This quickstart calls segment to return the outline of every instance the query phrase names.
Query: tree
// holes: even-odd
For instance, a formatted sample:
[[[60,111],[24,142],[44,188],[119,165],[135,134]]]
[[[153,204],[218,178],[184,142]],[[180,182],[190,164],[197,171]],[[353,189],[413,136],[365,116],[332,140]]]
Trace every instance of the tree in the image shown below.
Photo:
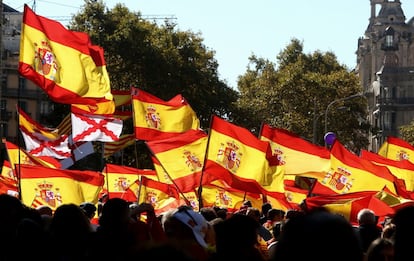
[[[211,114],[215,114],[222,117],[232,115],[234,104],[238,96],[237,91],[232,89],[224,82],[219,79],[217,70],[218,64],[214,57],[215,53],[204,45],[202,35],[187,31],[180,31],[172,21],[166,20],[162,25],[144,20],[140,13],[132,12],[123,4],[117,4],[109,11],[101,0],[85,0],[85,4],[79,13],[75,15],[69,27],[73,30],[88,32],[93,42],[104,48],[108,71],[113,89],[127,89],[132,85],[147,91],[160,98],[168,100],[178,94],[182,94],[189,102],[199,117],[202,125],[205,129],[209,125]]]
[[[406,141],[412,145],[414,145],[414,121],[413,121],[406,125],[400,127],[401,138]]]
[[[268,60],[258,58],[254,55],[249,58],[249,66],[246,73],[239,78],[238,86],[240,93],[240,97],[238,101],[239,110],[248,112],[249,119],[237,119],[238,122],[250,123],[249,128],[256,132],[261,123],[266,123],[276,127],[284,128],[320,145],[324,144],[324,127],[327,123],[328,130],[336,133],[338,139],[352,150],[356,151],[368,145],[367,134],[370,128],[366,120],[366,99],[362,97],[335,102],[328,111],[327,106],[333,101],[362,92],[357,76],[338,63],[335,55],[331,52],[322,53],[318,51],[308,54],[303,54],[303,43],[293,38],[290,44],[277,55],[278,67]],[[324,118],[326,112],[328,119],[326,123]]]
[[[224,117],[230,118],[234,115],[238,92],[219,79],[218,74],[218,63],[214,57],[215,53],[204,45],[202,35],[187,31],[181,31],[176,28],[176,24],[169,20],[160,25],[143,19],[140,12],[131,12],[124,4],[117,4],[112,9],[108,9],[102,0],[85,0],[84,6],[72,19],[69,25],[70,30],[87,32],[91,38],[92,43],[101,46],[105,51],[105,58],[111,83],[111,89],[124,90],[134,86],[144,90],[162,99],[168,100],[180,93],[184,96],[197,114],[204,129],[208,128],[212,114]],[[137,143],[126,150],[125,156],[126,165],[138,166],[142,168],[150,168],[151,164],[146,151],[142,143]],[[132,133],[133,128],[132,120],[124,122],[124,133]]]

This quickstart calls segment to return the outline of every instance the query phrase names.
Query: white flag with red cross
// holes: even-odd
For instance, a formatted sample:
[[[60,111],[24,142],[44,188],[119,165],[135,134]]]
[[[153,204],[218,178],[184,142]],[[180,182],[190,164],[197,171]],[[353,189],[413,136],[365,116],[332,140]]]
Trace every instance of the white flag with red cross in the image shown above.
[[[96,141],[109,142],[118,141],[123,127],[123,123],[121,119],[101,115],[81,114],[71,112],[72,130],[73,142],[86,141]]]

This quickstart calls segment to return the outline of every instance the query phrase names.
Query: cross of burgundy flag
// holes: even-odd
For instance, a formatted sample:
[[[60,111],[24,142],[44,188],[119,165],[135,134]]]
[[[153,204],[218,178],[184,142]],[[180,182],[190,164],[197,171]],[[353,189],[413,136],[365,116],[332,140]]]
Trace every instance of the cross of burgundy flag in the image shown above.
[[[81,114],[73,113],[73,111],[71,115],[72,127],[72,134],[74,142],[83,141],[94,141],[111,142],[119,140],[119,137],[122,131],[123,123],[121,119],[101,115]]]

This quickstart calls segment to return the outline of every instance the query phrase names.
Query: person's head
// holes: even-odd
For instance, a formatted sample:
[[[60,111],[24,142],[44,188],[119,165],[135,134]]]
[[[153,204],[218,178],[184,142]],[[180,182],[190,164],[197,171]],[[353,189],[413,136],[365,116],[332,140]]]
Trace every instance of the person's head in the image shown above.
[[[364,208],[359,211],[357,215],[357,220],[359,225],[376,225],[377,221],[377,218],[374,211],[370,209],[366,208]]]
[[[366,261],[383,261],[394,260],[394,246],[392,241],[386,238],[378,238],[373,241],[372,242],[368,248],[366,254]]]
[[[261,207],[261,211],[262,215],[266,216],[268,211],[271,209],[272,209],[272,205],[268,202],[264,202],[266,203],[263,203]]]
[[[97,210],[96,206],[92,203],[88,202],[83,202],[85,203],[80,204],[80,208],[84,211],[85,215],[90,219],[92,219],[95,215]]]
[[[280,209],[270,209],[267,214],[267,218],[268,220],[277,222],[283,220],[285,215],[285,211],[284,211]]]
[[[209,242],[206,241],[207,233],[209,229],[209,225],[206,219],[200,213],[196,212],[188,206],[181,206],[175,210],[167,212],[163,215],[162,222],[164,230],[168,238],[187,242],[194,241],[198,243],[202,248],[207,248]]]
[[[214,208],[210,207],[204,207],[200,209],[200,212],[207,221],[210,221],[218,217],[216,211],[215,212]]]
[[[322,209],[318,209],[311,212],[291,218],[283,227],[283,232],[277,244],[275,254],[272,260],[283,261],[294,260],[343,261],[359,261],[363,260],[363,254],[356,234],[353,227],[344,217],[334,214]],[[338,246],[347,250],[338,252]]]
[[[53,212],[52,208],[48,207],[50,206],[43,205],[36,208],[36,209],[39,213],[40,215],[44,215],[52,217],[53,216]]]
[[[260,210],[256,208],[252,207],[249,207],[246,212],[246,215],[251,217],[258,221],[260,220]]]

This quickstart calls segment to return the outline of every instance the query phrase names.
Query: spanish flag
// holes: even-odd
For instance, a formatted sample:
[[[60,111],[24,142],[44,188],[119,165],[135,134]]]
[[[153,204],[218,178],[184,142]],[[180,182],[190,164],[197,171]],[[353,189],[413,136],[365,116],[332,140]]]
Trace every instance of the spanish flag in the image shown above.
[[[396,137],[389,136],[385,142],[383,143],[378,152],[379,155],[390,159],[399,161],[402,160],[407,160],[413,163],[414,163],[414,146],[404,140],[401,139]]]
[[[217,183],[220,181],[216,181],[211,184],[203,186],[203,196],[202,198],[204,207],[215,207],[226,208],[230,212],[234,212],[240,210],[241,206],[242,206],[244,201],[249,200],[252,204],[253,207],[260,209],[263,203],[263,198],[262,200],[261,194],[249,193],[239,190],[232,188],[228,188]]]
[[[104,177],[101,173],[93,171],[63,170],[53,169],[41,166],[20,165],[18,169],[20,174],[21,194],[22,202],[26,205],[35,208],[41,205],[47,205],[54,210],[61,205],[71,203],[78,205],[84,202],[88,202],[97,203],[99,193],[101,190],[104,183]]]
[[[102,48],[96,45],[92,45],[89,36],[85,33],[70,31],[58,22],[35,14],[26,4],[24,8],[22,31],[20,46],[19,71],[22,76],[32,81],[43,89],[52,100],[59,103],[70,104],[84,104],[95,105],[99,102],[113,101],[113,97],[110,90],[110,82],[104,58],[104,52]]]
[[[0,194],[6,194],[11,195],[17,197],[19,196],[19,190],[17,181],[15,179],[6,177],[4,176],[0,176]]]
[[[406,189],[409,191],[414,192],[414,164],[407,160],[394,160],[384,157],[380,155],[366,150],[362,150],[360,154],[361,158],[371,161],[375,164],[387,167],[393,175],[394,175],[398,178],[403,180],[405,184]]]
[[[263,124],[261,129],[260,140],[267,141],[271,144],[273,154],[279,158],[279,164],[284,166],[286,175],[308,174],[312,177],[322,175],[321,173],[325,173],[329,170],[330,164],[330,153],[328,149],[311,143],[307,141],[295,134],[284,129],[272,127],[266,124]],[[310,174],[315,173],[314,176]]]
[[[139,169],[127,166],[123,166],[109,163],[107,163],[103,173],[105,178],[104,190],[107,190],[110,198],[124,198],[124,195],[129,187],[140,178],[141,175],[156,175],[155,171],[151,170]]]
[[[383,220],[387,216],[391,216],[395,214],[395,210],[384,202],[377,198],[377,191],[362,191],[360,192],[332,195],[318,196],[310,197],[305,200],[308,210],[319,207],[323,207],[332,213],[339,214],[348,220],[351,224],[356,225],[358,224],[357,217],[358,212],[362,209],[368,208],[374,211],[379,218],[379,220]]]
[[[389,170],[387,167],[377,165],[365,159],[363,159],[346,149],[339,141],[335,141],[331,149],[331,167],[321,182],[323,184],[339,194],[364,191],[379,191],[386,187],[390,189],[394,193],[396,193],[396,188],[394,184],[397,179]]]
[[[154,208],[156,214],[158,215],[172,208],[177,208],[181,203],[179,200],[179,196],[177,191],[173,185],[162,183],[148,178],[143,176],[129,187],[129,190],[132,195],[135,195],[137,203],[147,203],[151,204]]]
[[[200,184],[201,176],[205,155],[208,137],[206,133],[200,130],[189,130],[186,132],[167,139],[157,140],[145,142],[152,153],[157,159],[163,169],[178,188],[180,192],[187,192],[196,189]],[[204,184],[209,183],[206,179]]]
[[[207,177],[211,176],[223,180],[232,187],[241,190],[254,193],[262,193],[263,187],[270,186],[276,174],[277,158],[273,156],[269,142],[260,140],[252,134],[249,130],[233,124],[219,117],[214,115],[212,119],[208,142],[205,167],[202,175]]]
[[[183,133],[191,129],[198,130],[200,125],[199,119],[189,104],[182,95],[178,95],[167,101],[162,100],[142,90],[136,88],[132,88],[133,126],[134,124],[136,139],[147,141],[171,138],[178,134]]]

